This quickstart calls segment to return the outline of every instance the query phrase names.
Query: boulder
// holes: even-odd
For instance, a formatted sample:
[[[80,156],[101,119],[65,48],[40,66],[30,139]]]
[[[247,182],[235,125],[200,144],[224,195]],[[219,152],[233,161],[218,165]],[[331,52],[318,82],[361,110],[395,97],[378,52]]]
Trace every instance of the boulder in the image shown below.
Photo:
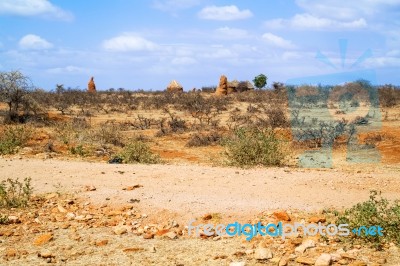
[[[228,91],[228,81],[226,76],[224,75],[223,74],[220,78],[219,86],[218,86],[216,91],[215,94],[218,95],[227,95]]]
[[[183,88],[182,85],[180,85],[176,80],[172,80],[174,81],[171,81],[169,85],[167,87],[167,92],[173,93],[182,92],[183,92]]]
[[[231,81],[233,82],[228,82],[228,87],[227,94],[229,94],[237,92],[237,89],[239,85],[239,82],[236,80]]]
[[[97,92],[96,91],[96,86],[94,82],[94,77],[91,77],[91,78],[88,84],[88,92],[93,93]]]

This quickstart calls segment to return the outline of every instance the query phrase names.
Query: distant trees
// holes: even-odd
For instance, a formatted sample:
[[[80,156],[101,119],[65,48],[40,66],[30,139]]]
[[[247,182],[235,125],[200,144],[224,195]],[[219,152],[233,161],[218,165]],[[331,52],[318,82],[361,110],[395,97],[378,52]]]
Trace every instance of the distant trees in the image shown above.
[[[264,88],[267,84],[267,79],[268,79],[266,75],[262,74],[261,74],[257,76],[253,79],[253,82],[256,88],[260,89]]]

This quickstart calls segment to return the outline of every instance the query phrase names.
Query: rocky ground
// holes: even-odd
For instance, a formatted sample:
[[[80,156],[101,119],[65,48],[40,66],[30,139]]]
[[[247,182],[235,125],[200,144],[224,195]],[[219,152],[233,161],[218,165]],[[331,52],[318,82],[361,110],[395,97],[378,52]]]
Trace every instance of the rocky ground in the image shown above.
[[[358,168],[344,167],[317,170],[288,168],[254,169],[249,170],[191,165],[112,165],[108,164],[57,160],[4,159],[0,160],[0,179],[31,177],[35,195],[28,209],[2,209],[1,214],[9,218],[9,224],[0,226],[0,265],[40,265],[44,264],[77,265],[351,265],[400,265],[400,250],[394,244],[386,243],[380,251],[362,244],[352,244],[348,241],[334,237],[304,237],[300,234],[284,239],[258,236],[249,241],[243,236],[188,236],[187,224],[192,218],[201,223],[225,224],[237,221],[244,223],[275,223],[279,221],[304,223],[313,222],[330,223],[334,218],[327,208],[340,209],[368,199],[369,189],[381,189],[385,197],[395,199],[400,193],[399,166],[363,166]]]

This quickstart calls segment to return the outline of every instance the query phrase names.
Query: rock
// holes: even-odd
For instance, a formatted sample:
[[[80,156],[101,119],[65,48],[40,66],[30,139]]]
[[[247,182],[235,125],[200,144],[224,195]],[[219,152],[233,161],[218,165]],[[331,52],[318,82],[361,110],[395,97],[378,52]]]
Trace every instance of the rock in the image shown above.
[[[212,214],[207,214],[205,215],[204,215],[202,219],[205,221],[213,219],[212,218]]]
[[[322,216],[314,216],[312,217],[308,220],[310,224],[311,223],[316,223],[314,224],[322,223],[326,222],[326,218]]]
[[[108,244],[108,240],[106,239],[104,240],[100,240],[95,242],[95,245],[99,247],[102,246],[106,246]]]
[[[350,266],[367,266],[367,263],[366,263],[362,261],[355,261],[347,265]]]
[[[290,221],[291,219],[287,212],[285,211],[277,211],[273,213],[273,215],[277,220],[282,221]]]
[[[17,251],[13,248],[7,248],[5,252],[5,257],[11,258],[12,257],[16,257],[17,255]]]
[[[34,245],[39,246],[43,245],[49,242],[53,239],[53,235],[49,233],[50,234],[45,234],[40,236],[35,239],[34,244]]]
[[[317,259],[315,263],[315,266],[327,266],[331,265],[332,258],[330,254],[329,254],[323,253],[325,254],[321,254]]]
[[[130,186],[126,187],[121,190],[129,191],[132,191],[137,188],[144,187],[142,185],[136,184],[138,185]]]
[[[75,219],[76,214],[75,216],[75,214],[70,212],[71,213],[67,213],[66,216],[67,220],[71,220],[70,221]]]
[[[280,261],[281,261],[281,257],[276,257],[272,258],[269,262],[273,265],[279,265]]]
[[[54,257],[52,253],[48,250],[43,250],[37,255],[40,257],[45,258],[45,259]]]
[[[177,238],[177,234],[174,232],[169,232],[165,234],[165,238],[166,237],[170,239],[176,239]]]
[[[87,185],[89,186],[85,186],[85,191],[96,191],[97,190],[95,186],[91,185]]]
[[[305,257],[298,257],[296,260],[297,263],[300,263],[306,265],[314,265],[315,261],[316,260],[311,258]]]
[[[123,252],[135,252],[144,251],[144,248],[140,247],[134,247],[130,248],[127,248],[123,249]]]
[[[228,81],[226,76],[224,75],[223,74],[220,78],[219,85],[216,90],[215,94],[218,96],[225,95],[227,95],[228,91]]]
[[[20,219],[16,216],[8,216],[8,222],[11,223],[15,224],[20,223],[21,223]]]
[[[242,261],[240,262],[232,262],[228,265],[231,266],[245,266],[246,264],[246,262]]]
[[[257,248],[255,251],[254,258],[258,260],[264,260],[273,258],[273,255],[271,250],[266,248]]]
[[[152,253],[156,253],[156,249],[154,245],[153,245],[149,248],[149,252]]]
[[[154,234],[150,233],[146,233],[144,234],[143,235],[143,239],[153,239],[154,238]]]
[[[295,252],[300,254],[304,253],[306,249],[315,247],[316,245],[315,241],[308,239],[310,240],[305,240],[301,245],[295,248]]]
[[[171,81],[169,85],[167,87],[167,92],[174,93],[176,93],[183,92],[183,88],[182,85],[180,85],[176,80],[172,80],[174,81]]]
[[[116,235],[121,235],[127,233],[127,229],[126,227],[118,226],[114,228],[113,231]]]
[[[289,262],[288,258],[284,258],[286,257],[282,258],[279,262],[278,266],[287,266]]]
[[[67,211],[63,206],[59,205],[58,206],[58,211],[62,213],[67,213]]]
[[[91,77],[91,78],[88,84],[88,92],[93,93],[97,92],[96,91],[96,86],[94,81],[94,77]]]

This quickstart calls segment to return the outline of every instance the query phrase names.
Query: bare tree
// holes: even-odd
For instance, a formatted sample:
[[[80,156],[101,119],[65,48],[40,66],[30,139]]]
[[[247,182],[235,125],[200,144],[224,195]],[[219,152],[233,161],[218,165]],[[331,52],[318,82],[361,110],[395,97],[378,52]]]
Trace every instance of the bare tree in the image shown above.
[[[8,118],[12,121],[18,121],[20,117],[19,116],[19,112],[22,110],[29,110],[29,97],[27,97],[28,93],[32,90],[33,86],[29,78],[21,73],[20,71],[11,71],[9,72],[0,72],[0,101],[5,102],[8,106]]]

